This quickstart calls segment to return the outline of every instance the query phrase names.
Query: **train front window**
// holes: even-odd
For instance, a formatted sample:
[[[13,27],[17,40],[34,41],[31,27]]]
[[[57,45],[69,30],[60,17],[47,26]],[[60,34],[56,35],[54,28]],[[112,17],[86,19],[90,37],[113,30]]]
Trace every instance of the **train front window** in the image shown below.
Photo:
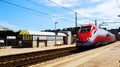
[[[80,32],[90,32],[91,26],[86,26],[88,27],[82,27],[80,28]]]

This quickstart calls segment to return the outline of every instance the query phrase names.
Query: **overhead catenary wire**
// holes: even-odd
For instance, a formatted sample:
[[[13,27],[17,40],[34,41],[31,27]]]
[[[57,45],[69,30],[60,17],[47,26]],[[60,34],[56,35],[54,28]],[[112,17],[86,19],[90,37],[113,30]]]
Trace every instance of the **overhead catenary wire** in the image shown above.
[[[66,1],[73,5],[76,5],[74,4],[69,0],[64,0]],[[88,13],[86,11],[83,12]],[[79,14],[79,13],[78,12],[78,14]],[[82,15],[81,14],[81,16],[82,16]]]
[[[39,11],[34,9],[23,6],[13,3],[3,0],[0,0],[0,1],[8,4],[11,5],[25,9],[31,11],[42,14],[47,16],[56,17],[58,16],[51,16],[50,14]],[[61,18],[59,18],[65,21],[67,21],[72,22],[72,21]]]
[[[83,18],[90,19],[94,22],[94,20],[96,20],[95,18],[97,18],[97,20],[99,20],[104,20],[96,17],[89,17],[90,18],[86,17],[83,17],[82,15]],[[68,2],[73,5],[76,5],[70,1],[72,0],[65,0]],[[90,14],[86,11],[82,10],[80,10],[87,14]],[[78,12],[76,13],[81,16]],[[89,21],[88,23],[90,23]],[[77,8],[77,7],[76,6],[76,8]],[[79,19],[79,18],[78,17],[78,19]]]
[[[66,10],[67,10],[73,13],[77,13],[77,15],[78,15],[85,18],[90,19],[87,17],[83,16],[77,12],[74,11],[61,5],[50,0],[47,0],[50,2],[57,5],[58,6],[65,9]]]
[[[32,3],[36,5],[40,5],[40,4],[31,0],[27,0],[27,1]],[[51,9],[47,7],[44,6],[44,8],[46,8],[52,11],[59,12],[57,10]]]
[[[42,7],[52,11],[58,13],[59,13],[61,12],[54,9],[52,9],[48,7],[42,6]],[[32,3],[36,5],[40,5],[40,4],[36,2],[31,0],[27,0],[27,1]],[[70,17],[70,15],[64,15],[64,14],[62,15]],[[73,17],[72,15],[71,17]]]
[[[50,2],[56,4],[56,5],[61,7],[71,12],[75,12],[67,8],[56,3],[50,0],[47,0]]]
[[[30,8],[26,7],[13,3],[3,0],[0,0],[2,2],[15,6],[25,9],[35,12],[46,15],[50,15],[49,14],[38,11]]]

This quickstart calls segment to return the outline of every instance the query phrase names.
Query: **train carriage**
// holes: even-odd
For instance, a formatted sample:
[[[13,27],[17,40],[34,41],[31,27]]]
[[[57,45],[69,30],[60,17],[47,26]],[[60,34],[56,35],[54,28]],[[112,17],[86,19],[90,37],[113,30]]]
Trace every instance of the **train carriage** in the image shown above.
[[[106,44],[112,42],[113,42],[117,39],[115,39],[115,35],[114,35],[111,33],[103,29],[97,27],[97,26],[90,24],[85,25],[81,26],[76,35],[76,45],[77,47],[86,46],[95,46],[101,44]]]

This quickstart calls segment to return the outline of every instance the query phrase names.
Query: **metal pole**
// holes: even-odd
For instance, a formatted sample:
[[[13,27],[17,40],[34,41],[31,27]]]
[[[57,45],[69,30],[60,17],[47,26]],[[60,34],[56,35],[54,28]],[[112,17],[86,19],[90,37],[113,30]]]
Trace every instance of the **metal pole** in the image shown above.
[[[97,19],[95,19],[95,26],[97,26]]]
[[[75,35],[77,32],[77,12],[75,12]]]
[[[77,12],[75,12],[75,35],[78,33],[77,32]],[[76,35],[75,37],[75,41],[76,39]]]
[[[56,44],[56,32],[57,34],[56,29],[56,24],[59,22],[55,22],[55,46]]]

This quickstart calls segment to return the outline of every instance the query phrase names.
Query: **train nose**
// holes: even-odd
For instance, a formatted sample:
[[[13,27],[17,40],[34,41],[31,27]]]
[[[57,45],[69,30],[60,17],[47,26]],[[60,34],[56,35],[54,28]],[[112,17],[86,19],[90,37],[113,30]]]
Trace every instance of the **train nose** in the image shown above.
[[[77,36],[78,41],[82,43],[86,42],[90,40],[91,35],[88,31],[88,33],[79,33]]]
[[[77,39],[77,41],[82,42],[87,42],[90,38],[91,37],[87,37],[85,38],[81,38]]]

